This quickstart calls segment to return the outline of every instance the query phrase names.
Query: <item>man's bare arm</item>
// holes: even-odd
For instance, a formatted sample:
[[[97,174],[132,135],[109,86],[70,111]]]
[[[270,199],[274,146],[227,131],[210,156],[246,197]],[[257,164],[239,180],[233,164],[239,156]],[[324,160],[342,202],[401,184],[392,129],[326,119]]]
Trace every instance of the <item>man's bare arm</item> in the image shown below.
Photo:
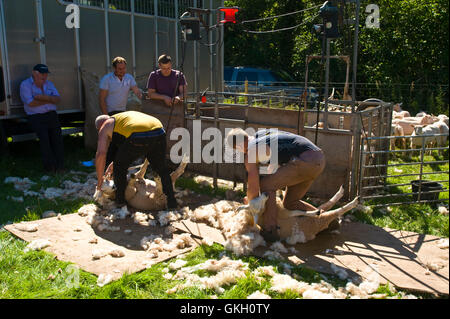
[[[114,124],[114,120],[107,120],[99,130],[98,142],[96,156],[96,164],[97,184],[97,188],[100,189],[103,182],[103,178],[105,170],[106,160],[107,151],[110,143],[110,137]]]
[[[247,171],[248,175],[247,200],[249,201],[259,196],[260,189],[259,178],[259,171],[258,164],[256,163],[249,163],[248,158],[248,156],[245,156],[245,167]]]
[[[169,96],[164,95],[157,93],[155,89],[148,89],[148,94],[149,98],[153,99],[160,100],[164,101],[166,105],[171,106],[172,100]]]
[[[142,93],[140,89],[139,90],[138,86],[134,86],[130,88],[139,99],[142,99]]]

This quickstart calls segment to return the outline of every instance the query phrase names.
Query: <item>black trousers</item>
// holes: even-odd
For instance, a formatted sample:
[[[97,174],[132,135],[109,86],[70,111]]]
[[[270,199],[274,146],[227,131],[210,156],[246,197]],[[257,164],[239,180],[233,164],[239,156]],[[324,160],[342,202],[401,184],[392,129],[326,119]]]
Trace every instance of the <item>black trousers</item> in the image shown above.
[[[115,114],[117,114],[125,111],[112,111],[107,113],[109,114],[107,115],[111,116]]]
[[[50,171],[58,169],[63,169],[64,165],[64,151],[61,127],[56,111],[51,111],[49,112],[40,114],[28,115],[28,122],[32,129],[38,135],[43,165],[45,170]]]
[[[127,171],[133,161],[141,157],[146,157],[152,170],[161,178],[163,190],[167,197],[168,207],[172,208],[176,207],[176,201],[174,194],[173,186],[165,157],[166,147],[166,133],[158,136],[150,137],[129,138],[117,147],[116,153],[110,152],[109,155],[113,157],[114,166],[113,175],[114,181],[116,188],[116,200],[119,204],[125,202],[125,191],[127,184]],[[116,147],[113,142],[109,147]]]

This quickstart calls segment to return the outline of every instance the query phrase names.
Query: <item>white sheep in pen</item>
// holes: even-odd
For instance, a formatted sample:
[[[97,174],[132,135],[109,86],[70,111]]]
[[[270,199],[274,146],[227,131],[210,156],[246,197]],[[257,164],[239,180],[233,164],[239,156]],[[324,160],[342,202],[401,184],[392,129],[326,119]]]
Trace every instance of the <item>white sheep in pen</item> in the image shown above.
[[[410,143],[411,149],[416,149],[424,147],[427,148],[431,148],[435,146],[438,142],[436,134],[440,134],[440,128],[435,126],[429,125],[426,126],[416,126],[412,135],[411,134],[411,139]],[[411,151],[408,155],[412,156]],[[431,155],[431,150],[429,152]]]

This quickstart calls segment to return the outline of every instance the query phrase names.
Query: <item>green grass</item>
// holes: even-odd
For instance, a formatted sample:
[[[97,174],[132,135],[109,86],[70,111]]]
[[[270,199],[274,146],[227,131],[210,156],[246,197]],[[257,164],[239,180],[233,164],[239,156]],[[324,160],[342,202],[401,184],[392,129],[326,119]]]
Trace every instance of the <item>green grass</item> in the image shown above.
[[[216,292],[192,287],[181,290],[174,294],[166,294],[166,291],[181,282],[163,279],[164,269],[172,260],[155,265],[141,272],[133,274],[125,274],[122,278],[103,287],[97,286],[97,277],[79,269],[79,282],[75,287],[69,285],[73,264],[56,260],[52,254],[42,251],[32,251],[25,253],[23,250],[27,243],[17,238],[5,230],[0,230],[0,298],[60,298],[64,299],[99,298],[110,299],[121,298],[167,298],[208,299]],[[0,164],[3,169],[0,172],[0,225],[10,221],[15,222],[40,219],[44,210],[53,210],[62,214],[73,213],[90,200],[39,200],[34,197],[24,197],[23,204],[8,200],[6,196],[23,196],[20,192],[15,190],[12,185],[3,183],[4,178],[8,176],[28,177],[38,183],[32,189],[38,191],[41,187],[58,186],[62,177],[52,175],[50,180],[43,182],[40,179],[43,174],[38,143],[31,141],[11,145],[11,155],[0,157]],[[270,286],[270,277],[258,282],[249,271],[246,277],[239,280],[237,284],[225,287],[225,292],[218,298],[243,298],[258,290],[264,290],[273,298],[288,299],[302,297],[292,291],[281,294],[269,290]],[[93,172],[93,168],[82,167],[81,162],[92,159],[95,151],[84,150],[82,137],[76,136],[66,136],[64,139],[67,168],[79,171]],[[201,245],[183,258],[188,261],[187,266],[201,263],[211,258],[219,258],[224,252],[224,247],[215,243],[212,247]],[[227,189],[221,188],[215,190],[211,187],[199,185],[189,178],[180,178],[177,182],[177,187],[191,189],[199,193],[223,197]],[[237,257],[226,251],[227,256],[247,262],[251,271],[260,266],[273,265],[281,274],[283,261],[271,261],[251,256],[245,257]],[[294,266],[292,272],[308,283],[318,282],[323,279],[318,272],[299,266]],[[425,229],[428,233],[441,232],[440,225],[435,225],[429,216],[423,215],[429,226]],[[345,286],[346,282],[327,274],[327,280],[336,288]],[[365,221],[374,224],[383,224],[384,216],[379,216],[375,213]],[[386,293],[390,296],[400,296],[391,290],[387,284],[379,288],[378,293]],[[398,229],[410,228],[409,224],[396,218]],[[431,295],[420,295],[425,298],[431,298]],[[448,217],[446,231],[448,237]],[[48,277],[54,275],[54,279]]]

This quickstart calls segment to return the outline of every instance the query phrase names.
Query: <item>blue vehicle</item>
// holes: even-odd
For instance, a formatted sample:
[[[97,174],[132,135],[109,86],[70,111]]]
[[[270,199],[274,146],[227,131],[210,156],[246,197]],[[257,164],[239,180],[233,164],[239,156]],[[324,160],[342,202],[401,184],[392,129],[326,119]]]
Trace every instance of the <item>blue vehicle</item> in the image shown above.
[[[236,67],[224,66],[224,86],[226,92],[245,92],[245,81],[248,81],[248,93],[264,93],[272,91],[283,91],[288,96],[298,96],[302,95],[304,91],[304,87],[299,85],[293,81],[287,73],[283,72],[275,72],[271,70],[251,67]],[[309,86],[308,91],[308,101],[314,101],[317,99],[319,94],[315,88]]]

